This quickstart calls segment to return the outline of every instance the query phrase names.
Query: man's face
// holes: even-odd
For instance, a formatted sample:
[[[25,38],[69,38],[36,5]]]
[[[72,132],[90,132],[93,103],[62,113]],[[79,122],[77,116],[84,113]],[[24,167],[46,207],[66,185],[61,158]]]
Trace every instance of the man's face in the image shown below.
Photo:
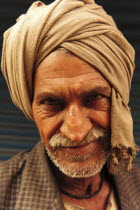
[[[64,53],[59,50],[52,53],[47,57],[44,60],[38,67],[35,72],[34,79],[34,95],[32,107],[35,121],[39,130],[43,142],[52,162],[66,175],[72,177],[88,177],[97,174],[102,168],[106,161],[109,154],[110,142],[109,136],[110,124],[110,102],[111,88],[107,81],[102,77],[100,73],[87,63],[76,56]]]

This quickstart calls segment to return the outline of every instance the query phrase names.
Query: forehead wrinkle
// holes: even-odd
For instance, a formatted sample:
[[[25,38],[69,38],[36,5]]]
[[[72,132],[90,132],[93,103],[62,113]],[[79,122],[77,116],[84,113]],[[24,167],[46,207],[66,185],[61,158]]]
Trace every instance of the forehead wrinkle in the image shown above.
[[[62,77],[56,78],[43,78],[43,80],[45,83],[45,85],[50,85],[46,83],[48,83],[52,84],[53,82],[54,86],[56,82],[56,85],[63,84],[66,82],[70,82],[69,81],[74,84],[77,84],[84,83],[88,81],[90,82],[91,81],[95,80],[99,80],[104,82],[110,86],[108,82],[102,77],[98,77],[98,76],[97,74],[94,78],[90,78],[89,80],[89,75],[85,74],[87,75],[84,75],[84,77],[78,76],[69,77],[65,78],[64,77],[60,78]],[[41,82],[42,84],[42,81]],[[76,83],[75,82],[76,80]]]
[[[52,71],[54,72],[50,71],[52,72],[46,72],[45,75],[47,78],[45,78],[47,80],[63,79],[80,78],[83,77],[81,76],[88,77],[91,73],[91,76],[94,72],[94,69],[93,72],[88,73],[86,72],[82,72],[84,73],[80,72],[79,75],[77,71],[76,73],[78,74],[73,76],[73,75],[68,76],[68,74],[65,74],[67,73],[63,71],[64,73],[61,77],[60,75],[58,76],[57,77],[57,73],[62,72],[62,71],[56,71],[58,72]],[[40,74],[39,78],[39,80],[42,75],[43,77],[43,74]],[[52,76],[52,73],[55,72],[55,75]],[[36,78],[38,78],[37,72],[36,74]],[[98,72],[100,76],[102,75]],[[44,76],[43,78],[44,80]]]
[[[69,95],[73,96],[83,95],[85,91],[85,93],[87,93],[95,90],[95,92],[101,91],[101,87],[103,93],[103,89],[104,87],[104,92],[109,93],[111,90],[109,83],[102,77],[98,77],[98,75],[97,74],[94,78],[90,78],[89,80],[89,76],[88,76],[85,81],[85,76],[87,75],[84,75],[84,78],[81,78],[81,76],[78,82],[76,76],[74,80],[73,77],[71,82],[71,78],[65,78],[57,79],[59,78],[49,80],[45,78],[42,82],[40,79],[40,84],[37,89],[35,93],[39,94],[39,92],[46,92],[55,94],[57,96],[62,95],[66,97],[70,96]]]

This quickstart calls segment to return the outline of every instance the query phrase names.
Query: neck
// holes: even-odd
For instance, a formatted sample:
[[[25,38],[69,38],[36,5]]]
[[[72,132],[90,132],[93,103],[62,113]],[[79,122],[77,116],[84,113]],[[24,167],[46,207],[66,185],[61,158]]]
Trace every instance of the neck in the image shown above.
[[[99,173],[94,176],[86,178],[72,178],[65,175],[61,172],[60,172],[58,168],[54,167],[54,173],[57,178],[57,182],[59,186],[61,192],[64,191],[72,195],[81,195],[85,197],[87,195],[91,195],[95,193],[99,188],[101,183],[101,178],[100,173]],[[105,181],[103,181],[103,184],[100,190],[96,195],[97,196],[93,196],[90,198],[83,199],[85,198],[79,199],[76,198],[76,199],[66,195],[67,194],[61,193],[61,195],[62,199],[77,206],[80,206],[90,210],[92,210],[94,205],[95,207],[96,205],[96,209],[101,210],[105,209],[108,199],[110,191],[110,186],[108,173],[106,173],[104,179],[105,177]]]
[[[72,178],[67,176],[61,172],[55,166],[54,171],[55,169],[55,174],[57,174],[57,178],[59,185],[59,187],[61,191],[65,191],[74,195],[90,195],[97,191],[99,188],[101,182],[101,178],[100,173],[97,174],[91,177],[81,178]]]

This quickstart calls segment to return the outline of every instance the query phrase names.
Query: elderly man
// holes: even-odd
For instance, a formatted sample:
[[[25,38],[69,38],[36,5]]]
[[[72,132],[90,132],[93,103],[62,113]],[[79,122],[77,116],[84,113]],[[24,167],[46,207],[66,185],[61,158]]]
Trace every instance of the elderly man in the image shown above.
[[[136,210],[140,209],[139,197],[140,193],[140,182],[139,169],[132,165],[132,161],[138,149],[133,140],[133,129],[130,111],[128,106],[130,86],[134,68],[134,50],[117,28],[112,18],[99,6],[92,0],[58,0],[47,6],[40,1],[33,4],[25,15],[20,16],[15,25],[5,32],[2,59],[2,70],[7,82],[13,101],[25,114],[29,119],[34,120],[40,133],[41,141],[30,151],[22,152],[10,160],[0,165],[0,209],[30,210],[47,209],[54,210],[58,209],[75,210],[85,209],[92,210],[115,210],[119,209]]]

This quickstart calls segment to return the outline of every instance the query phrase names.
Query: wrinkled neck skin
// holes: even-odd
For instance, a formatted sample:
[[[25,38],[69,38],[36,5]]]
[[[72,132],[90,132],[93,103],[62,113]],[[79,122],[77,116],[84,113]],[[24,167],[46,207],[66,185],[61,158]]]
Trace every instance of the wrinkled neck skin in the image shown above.
[[[98,188],[101,180],[100,175],[100,173],[99,173],[92,177],[82,178],[73,178],[69,177],[62,173],[57,169],[56,168],[57,176],[58,178],[59,176],[59,180],[60,188],[66,191],[68,191],[72,193],[72,194],[79,195],[85,195],[94,193]]]
[[[73,195],[88,195],[92,194],[98,190],[101,182],[101,172],[95,175],[95,176],[84,178],[72,178],[67,176],[61,172],[58,168],[53,165],[53,167],[54,173],[57,179],[58,187],[59,185],[60,190],[63,190]],[[110,185],[108,177],[104,176],[104,181],[101,189],[99,193],[91,198],[85,199],[77,199],[71,198],[67,196],[62,193],[61,194],[62,199],[63,199],[72,204],[76,205],[80,207],[86,208],[89,210],[104,210],[106,207],[110,191]]]

